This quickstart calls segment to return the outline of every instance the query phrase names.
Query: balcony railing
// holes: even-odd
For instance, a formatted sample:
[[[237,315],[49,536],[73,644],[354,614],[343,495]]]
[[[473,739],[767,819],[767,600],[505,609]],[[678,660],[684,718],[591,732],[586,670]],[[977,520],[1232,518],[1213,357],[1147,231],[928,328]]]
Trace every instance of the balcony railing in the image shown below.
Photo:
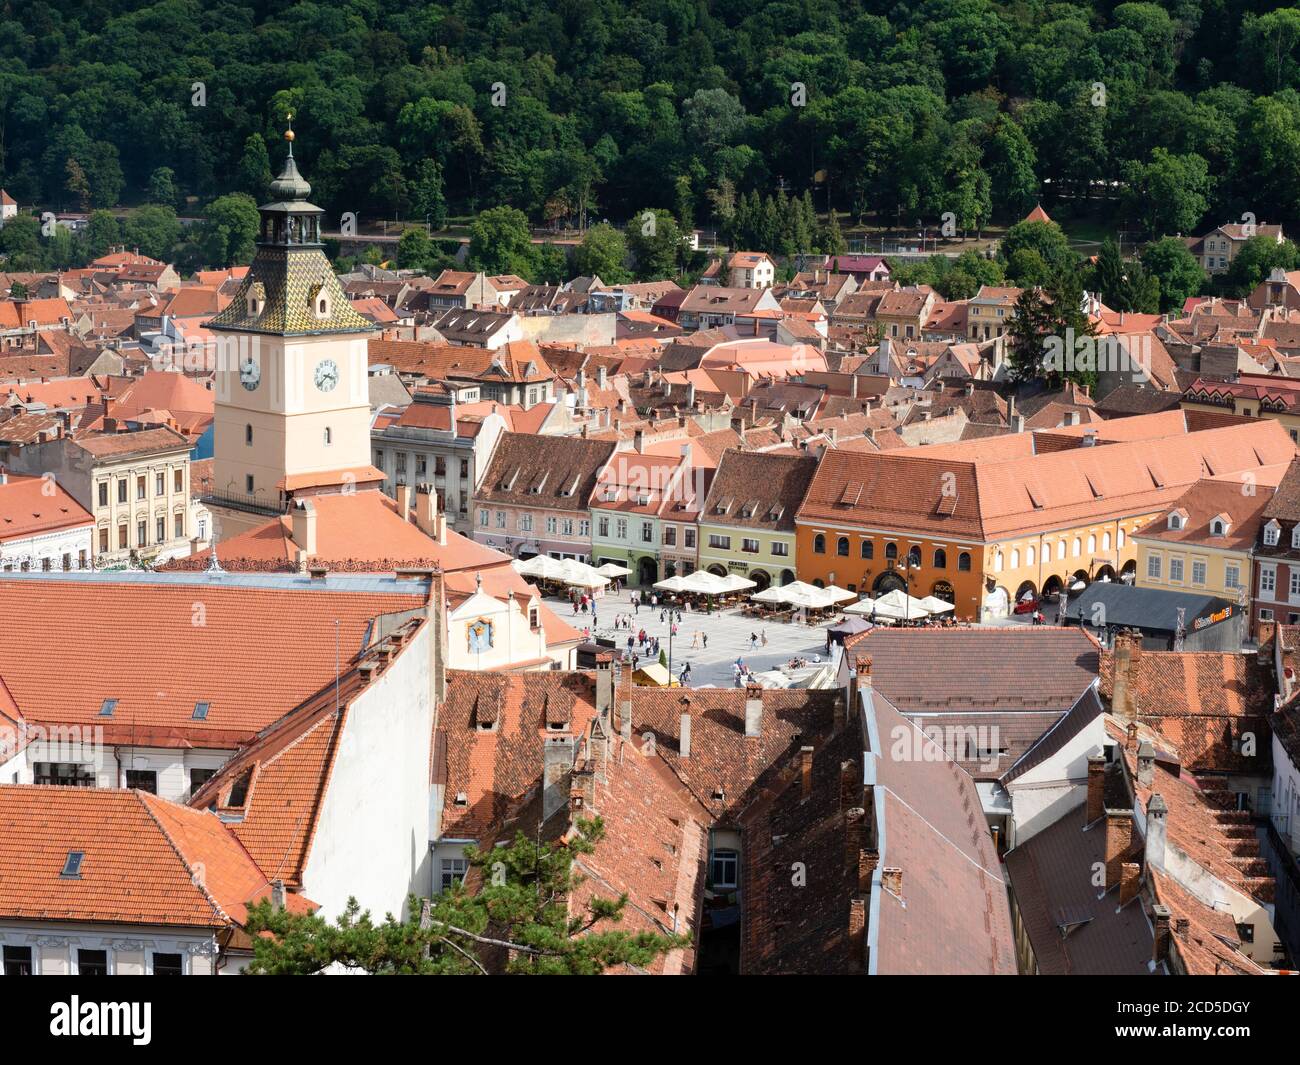
[[[270,499],[266,497],[222,490],[212,490],[201,495],[201,500],[205,505],[220,507],[263,516],[272,517],[282,516],[288,512],[288,502],[282,498]]]

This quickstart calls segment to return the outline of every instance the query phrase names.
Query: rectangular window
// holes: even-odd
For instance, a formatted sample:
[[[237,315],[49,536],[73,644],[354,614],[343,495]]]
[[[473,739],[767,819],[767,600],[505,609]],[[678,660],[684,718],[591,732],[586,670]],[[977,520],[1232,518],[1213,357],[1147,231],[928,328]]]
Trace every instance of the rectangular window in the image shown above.
[[[147,481],[144,475],[137,476],[136,491],[136,500],[143,500],[147,498]]]
[[[108,506],[108,483],[105,481],[99,483],[98,488],[98,506]]]
[[[616,537],[620,540],[626,540],[628,531],[628,523],[626,519],[621,518],[616,520]]]
[[[1273,612],[1271,608],[1261,608],[1258,613],[1259,621],[1273,621]]]
[[[460,477],[463,479],[469,477],[469,463],[467,459],[462,459],[460,463]]]
[[[496,528],[501,529],[506,529],[506,512],[499,510],[495,512],[495,520]]]
[[[192,795],[198,791],[211,777],[215,775],[216,769],[191,768],[189,772],[190,780],[190,794]]]
[[[600,517],[597,521],[597,525],[598,535],[603,538],[609,536],[609,519],[606,517]]]
[[[1157,579],[1161,578],[1161,557],[1157,555],[1148,555],[1148,561],[1147,572],[1148,578]]]
[[[667,525],[663,527],[662,540],[664,546],[676,546],[677,538],[677,530],[676,526]]]
[[[1300,568],[1292,567],[1289,572],[1289,596],[1293,599],[1300,598]]]
[[[1182,582],[1184,575],[1184,560],[1178,556],[1170,559],[1169,576],[1170,582]]]
[[[1273,567],[1262,567],[1260,573],[1260,588],[1261,592],[1274,593],[1276,585],[1276,569]]]
[[[463,858],[441,858],[440,863],[440,891],[445,892],[450,890],[455,886],[462,883],[468,870],[468,860]]]
[[[742,543],[741,550],[748,553],[757,553],[759,550],[759,541],[756,539],[746,538],[742,538]]]
[[[153,962],[153,975],[174,976],[180,976],[184,974],[182,955],[178,953],[156,953],[152,954]]]
[[[586,519],[579,520],[579,536],[585,539],[590,538],[590,529],[591,531],[590,521]]]
[[[174,536],[179,539],[185,537],[185,517],[183,513],[174,514]]]
[[[127,788],[141,790],[153,794],[157,794],[157,772],[150,770],[127,770],[125,774]]]
[[[166,491],[165,479],[165,475],[162,471],[155,474],[155,496],[164,496]]]
[[[549,535],[555,535],[558,530],[558,520],[553,516],[548,516],[546,519],[546,530]]]
[[[395,469],[396,473],[400,475],[406,473],[407,453],[403,452],[397,452],[396,455]]]
[[[137,546],[142,547],[147,546],[147,522],[144,518],[137,522]]]
[[[531,514],[524,513],[520,515],[518,519],[518,527],[520,531],[529,532],[533,529],[533,519]]]
[[[688,549],[694,549],[696,546],[696,530],[692,527],[688,527],[684,529],[684,535],[683,546]]]
[[[128,526],[122,523],[118,528],[118,541],[119,549],[127,549],[129,545],[128,540]]]
[[[96,781],[92,766],[75,763],[62,763],[36,762],[33,767],[33,779],[35,784],[80,787],[95,787]]]
[[[569,518],[564,518],[561,524],[561,529],[562,535],[569,536],[573,536],[574,526],[573,519]]]
[[[1234,589],[1240,587],[1240,569],[1238,565],[1229,563],[1225,567],[1225,588]]]
[[[714,850],[711,861],[710,876],[713,889],[732,889],[736,887],[738,882],[738,853],[733,850]]]
[[[486,509],[479,509],[479,525],[485,528],[489,526],[490,522],[490,512]]]
[[[653,523],[648,521],[643,521],[641,525],[641,541],[644,543],[653,543]]]
[[[77,949],[77,973],[81,976],[108,976],[108,956],[106,950]]]
[[[246,474],[246,493],[250,495],[255,494],[255,482],[253,474]]]
[[[434,461],[434,470],[435,476],[446,476],[446,460],[445,456],[435,456]]]
[[[729,535],[715,534],[710,534],[708,540],[709,547],[718,549],[729,550],[731,545],[731,539]]]
[[[128,501],[127,496],[128,491],[126,479],[119,479],[117,483],[117,501],[120,503],[125,503]]]
[[[788,557],[789,551],[789,545],[781,541],[773,541],[771,549],[772,556]]]
[[[173,490],[179,493],[184,491],[184,468],[176,468],[173,472]]]
[[[1193,560],[1192,567],[1192,584],[1199,586],[1205,585],[1207,574],[1207,564],[1203,561]]]
[[[3,961],[4,975],[17,975],[28,976],[33,975],[33,964],[32,951],[31,947],[5,946],[3,950]]]
[[[166,522],[165,517],[160,517],[156,519],[156,542],[161,545],[166,539]]]

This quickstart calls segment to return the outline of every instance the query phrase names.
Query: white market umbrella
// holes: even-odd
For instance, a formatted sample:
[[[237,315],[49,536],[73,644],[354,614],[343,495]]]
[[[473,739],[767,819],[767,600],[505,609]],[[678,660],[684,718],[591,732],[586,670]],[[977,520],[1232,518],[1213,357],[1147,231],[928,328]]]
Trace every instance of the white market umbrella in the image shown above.
[[[935,596],[927,596],[918,601],[930,614],[940,614],[955,610],[955,605]]]
[[[822,590],[831,598],[832,603],[842,603],[851,601],[857,599],[857,593],[849,591],[834,585],[831,585]]]
[[[868,596],[859,601],[843,608],[846,614],[857,615],[871,615],[876,601]]]
[[[876,599],[873,612],[877,616],[883,616],[901,620],[917,620],[926,617],[929,613],[920,601],[898,588]]]
[[[559,579],[572,586],[586,588],[596,588],[603,587],[608,583],[608,579],[594,568],[584,563],[572,559],[562,560]]]
[[[686,591],[686,578],[676,575],[655,583],[653,587],[658,590],[676,593]]]
[[[770,587],[762,591],[754,594],[750,597],[752,601],[771,604],[780,604],[788,601],[783,587]]]
[[[597,567],[597,572],[604,576],[612,578],[628,575],[632,572],[629,568],[616,563],[610,562]]]

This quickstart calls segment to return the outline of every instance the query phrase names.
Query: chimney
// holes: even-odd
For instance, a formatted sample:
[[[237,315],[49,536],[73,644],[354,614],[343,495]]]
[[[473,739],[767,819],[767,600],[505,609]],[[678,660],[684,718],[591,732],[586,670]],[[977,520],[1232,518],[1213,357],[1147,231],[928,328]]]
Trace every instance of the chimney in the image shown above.
[[[761,684],[747,684],[745,690],[746,697],[745,704],[745,737],[750,738],[759,738],[762,733],[763,705]]]
[[[1066,411],[1064,425],[1067,426],[1074,426],[1080,424],[1080,415],[1078,411],[1074,410]]]
[[[974,392],[974,385],[973,381],[966,381],[963,387],[963,392],[965,396],[972,396]],[[1012,405],[1015,403],[1013,398],[1008,401],[1009,413],[1011,412]]]
[[[683,759],[689,759],[691,751],[691,716],[688,708],[682,712],[680,716],[679,737],[679,756]]]
[[[801,800],[806,801],[811,797],[813,786],[813,760],[814,748],[810,746],[801,746],[800,754]]]
[[[1139,744],[1136,757],[1137,767],[1137,783],[1143,787],[1151,787],[1154,777],[1155,750],[1150,740],[1143,739]]]
[[[872,666],[872,659],[870,655],[856,655],[854,663],[854,674],[852,682],[852,692],[860,697],[861,693],[873,687]]]
[[[622,705],[620,725],[620,732],[622,739],[626,742],[630,742],[632,738],[632,702],[629,700],[625,700]]]
[[[1010,422],[1011,431],[1014,433],[1023,433],[1025,430],[1024,416],[1017,414],[1011,417]]]
[[[603,365],[597,366],[597,378],[598,388],[602,390],[606,389],[607,383],[607,368]]]
[[[316,513],[314,505],[310,499],[303,499],[295,502],[291,514],[291,533],[294,543],[309,556],[315,555],[317,550],[316,531]]]
[[[1120,883],[1121,865],[1128,855],[1132,843],[1133,821],[1132,811],[1127,809],[1120,810],[1107,808],[1105,812],[1105,887],[1108,892]]]
[[[1134,718],[1132,684],[1140,655],[1140,640],[1129,632],[1122,632],[1115,637],[1113,647],[1113,672],[1111,706],[1111,712],[1118,716]]]
[[[1167,905],[1156,903],[1152,908],[1152,916],[1154,928],[1153,945],[1153,968],[1157,968],[1168,959],[1168,955],[1171,937],[1170,932],[1170,922],[1171,912]]]
[[[863,898],[850,899],[850,907],[848,936],[850,947],[850,954],[854,961],[855,969],[860,965],[864,970],[867,966],[866,919],[867,900]]]
[[[1106,762],[1104,754],[1098,753],[1089,756],[1087,762],[1087,793],[1086,824],[1092,824],[1104,814],[1104,789]]]
[[[411,485],[402,484],[397,486],[396,500],[398,505],[398,512],[403,519],[409,521],[413,507],[414,489]]]
[[[0,466],[0,485],[6,485],[8,482],[8,474],[6,469],[2,466]]]
[[[890,893],[901,899],[902,895],[903,871],[900,867],[885,867],[882,872],[882,884]]]
[[[548,819],[567,804],[569,797],[569,779],[573,766],[574,742],[572,736],[552,736],[546,738],[543,753],[543,820]]]
[[[639,453],[643,452],[645,441],[645,435],[643,430],[637,428],[633,435],[633,450]]]
[[[279,879],[275,879],[271,881],[271,904],[273,911],[279,912],[285,909],[286,905],[286,892],[283,880]]]
[[[445,517],[439,509],[437,491],[430,485],[420,485],[415,488],[414,493],[415,498],[414,515],[415,524],[427,535],[445,547],[446,537]]]
[[[1146,812],[1147,816],[1144,859],[1147,870],[1157,869],[1164,871],[1167,835],[1167,806],[1160,794],[1155,794],[1148,800]]]
[[[686,442],[681,445],[681,454],[684,464],[690,465],[692,458],[692,446],[690,442]]]
[[[595,769],[590,758],[585,762],[574,766],[569,779],[567,799],[570,825],[576,826],[580,820],[595,816]]]
[[[1124,907],[1137,896],[1141,877],[1141,866],[1134,862],[1127,862],[1122,864],[1121,869],[1120,895],[1119,906]]]
[[[612,715],[614,694],[612,659],[603,658],[596,663],[596,678],[595,705],[598,716],[609,719]]]

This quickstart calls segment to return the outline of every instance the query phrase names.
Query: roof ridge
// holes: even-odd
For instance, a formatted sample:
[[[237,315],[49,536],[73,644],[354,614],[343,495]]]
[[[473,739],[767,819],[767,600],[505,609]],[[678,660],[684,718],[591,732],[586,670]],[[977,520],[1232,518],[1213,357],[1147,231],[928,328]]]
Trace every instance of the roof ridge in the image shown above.
[[[191,884],[207,901],[217,915],[229,923],[236,923],[231,915],[226,912],[207,888],[206,877],[199,874],[192,866],[177,842],[152,808],[150,801],[144,798],[145,793],[138,789],[130,789],[132,793],[150,818],[159,829],[189,875]],[[157,797],[153,796],[156,801],[165,802]],[[182,807],[187,810],[192,808]]]

